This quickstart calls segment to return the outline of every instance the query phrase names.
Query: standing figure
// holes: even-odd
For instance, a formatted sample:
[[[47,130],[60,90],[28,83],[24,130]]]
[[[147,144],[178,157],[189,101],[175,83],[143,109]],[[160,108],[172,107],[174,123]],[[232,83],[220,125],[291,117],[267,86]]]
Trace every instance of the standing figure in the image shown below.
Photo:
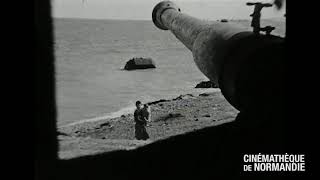
[[[136,108],[137,108],[134,113],[135,129],[135,138],[138,140],[146,140],[150,137],[149,136],[147,132],[145,127],[146,125],[146,121],[143,117],[143,109],[141,108],[142,104],[140,101],[137,101],[136,104]]]

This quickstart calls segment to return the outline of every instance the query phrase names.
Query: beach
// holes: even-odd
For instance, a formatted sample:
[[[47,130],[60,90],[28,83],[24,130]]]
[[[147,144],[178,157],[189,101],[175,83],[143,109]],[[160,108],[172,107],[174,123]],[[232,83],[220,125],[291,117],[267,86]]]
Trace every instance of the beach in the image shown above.
[[[91,122],[86,122],[63,127],[59,128],[59,134],[58,138],[60,147],[59,152],[59,157],[63,159],[67,159],[80,156],[89,155],[117,150],[127,150],[134,149],[147,144],[176,135],[190,132],[201,129],[205,127],[215,126],[233,121],[237,115],[238,111],[227,102],[219,90],[213,92],[196,95],[190,94],[181,95],[172,99],[162,99],[157,101],[149,102],[151,110],[151,116],[152,120],[146,128],[150,138],[148,141],[135,140],[134,133],[134,129],[133,112],[129,114],[125,114],[119,117]]]
[[[57,121],[59,144],[59,157],[64,159],[118,150],[130,150],[166,138],[233,121],[238,113],[225,99],[218,88],[200,89],[195,88],[196,84],[202,81],[208,81],[208,78],[203,75],[194,63],[192,54],[173,34],[158,30],[151,21],[132,21],[73,19],[55,19],[55,43],[57,91],[57,106],[58,116]],[[135,107],[134,103],[138,100],[150,104],[152,121],[146,128],[151,138],[147,141],[135,140],[133,114]],[[155,61],[156,68],[143,70],[127,71],[122,70],[127,61],[134,57],[149,57]],[[262,20],[262,26],[271,24],[276,27],[274,34],[284,36],[285,32],[285,23],[284,19],[276,19]],[[250,20],[231,20],[249,28]]]

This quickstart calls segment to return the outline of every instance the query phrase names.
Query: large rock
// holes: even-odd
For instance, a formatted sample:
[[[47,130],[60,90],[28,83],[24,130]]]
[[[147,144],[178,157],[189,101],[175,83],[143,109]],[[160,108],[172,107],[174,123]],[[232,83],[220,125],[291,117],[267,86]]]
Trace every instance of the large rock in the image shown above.
[[[154,61],[150,58],[134,58],[130,60],[129,60],[126,64],[124,68],[126,70],[142,69],[155,68],[156,68]]]
[[[200,82],[199,84],[197,84],[195,88],[218,88],[218,86],[212,82],[210,81],[204,81]]]
[[[220,22],[228,22],[228,20],[226,19],[221,19]]]

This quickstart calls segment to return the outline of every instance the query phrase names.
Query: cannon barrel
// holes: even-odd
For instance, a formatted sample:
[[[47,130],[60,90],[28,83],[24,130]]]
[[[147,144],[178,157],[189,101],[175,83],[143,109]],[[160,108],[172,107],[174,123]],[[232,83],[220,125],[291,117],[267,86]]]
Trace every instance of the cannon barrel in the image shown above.
[[[152,19],[156,27],[162,30],[169,30],[192,52],[195,63],[201,72],[213,82],[218,85],[227,101],[237,109],[241,111],[249,108],[258,104],[268,104],[270,98],[278,98],[281,96],[283,81],[282,81],[284,50],[284,38],[276,36],[270,35],[255,34],[239,24],[202,20],[193,17],[183,13],[177,5],[169,1],[162,1],[155,6],[152,13]]]

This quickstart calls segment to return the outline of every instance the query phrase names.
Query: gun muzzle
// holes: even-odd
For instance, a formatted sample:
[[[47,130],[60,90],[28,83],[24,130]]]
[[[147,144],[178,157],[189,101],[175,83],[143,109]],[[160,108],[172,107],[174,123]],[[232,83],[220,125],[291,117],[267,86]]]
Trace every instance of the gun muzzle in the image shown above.
[[[243,27],[238,24],[227,22],[217,22],[200,20],[183,13],[178,6],[169,1],[162,1],[155,6],[152,13],[152,18],[155,25],[160,29],[165,30],[169,30],[192,52],[194,60],[199,70],[213,82],[218,85],[222,93],[231,105],[240,110],[246,109],[259,103],[264,104],[272,96],[278,96],[281,91],[282,79],[282,68],[284,45],[284,39],[280,37],[269,35],[269,36],[253,34],[247,27]]]

